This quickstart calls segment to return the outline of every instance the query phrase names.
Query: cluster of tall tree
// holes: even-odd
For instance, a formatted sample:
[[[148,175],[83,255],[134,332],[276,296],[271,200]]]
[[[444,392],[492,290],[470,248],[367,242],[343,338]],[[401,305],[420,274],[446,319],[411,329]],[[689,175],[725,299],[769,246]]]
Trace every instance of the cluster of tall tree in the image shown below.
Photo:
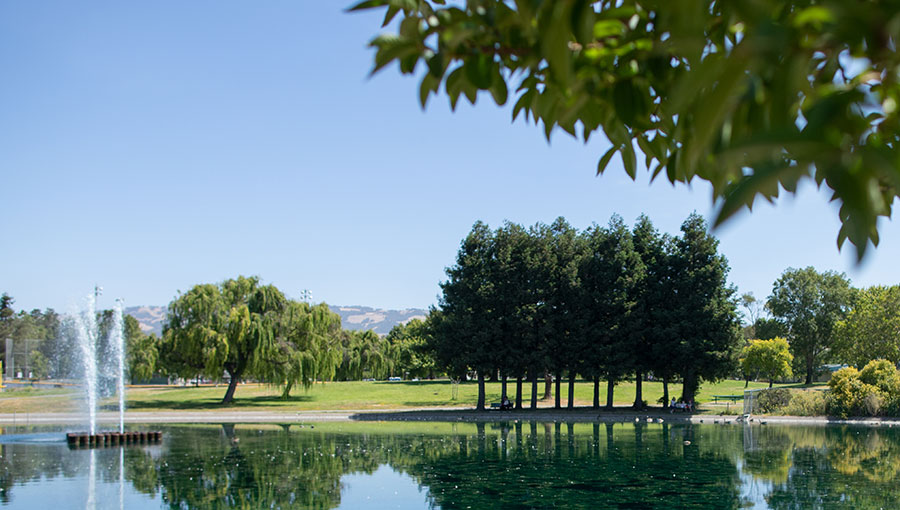
[[[640,216],[632,230],[616,215],[604,226],[594,225],[580,233],[560,217],[550,225],[537,224],[527,229],[509,221],[495,231],[479,221],[462,242],[454,265],[447,269],[448,280],[442,283],[440,307],[432,312],[429,346],[438,361],[453,375],[475,370],[479,384],[478,408],[484,408],[484,378],[499,372],[505,397],[509,378],[516,380],[515,406],[522,408],[522,383],[527,379],[532,385],[531,407],[536,407],[538,380],[549,374],[556,375],[558,407],[560,380],[569,378],[568,407],[573,407],[574,382],[579,375],[594,381],[594,406],[599,408],[599,381],[607,381],[607,406],[612,406],[614,386],[626,377],[634,376],[637,383],[636,407],[642,407],[641,381],[648,372],[664,381],[668,401],[668,382],[678,377],[683,381],[682,400],[692,401],[701,381],[727,376],[734,369],[740,339],[734,290],[726,284],[728,264],[702,218],[694,213],[683,222],[678,238],[658,233],[647,216]]]

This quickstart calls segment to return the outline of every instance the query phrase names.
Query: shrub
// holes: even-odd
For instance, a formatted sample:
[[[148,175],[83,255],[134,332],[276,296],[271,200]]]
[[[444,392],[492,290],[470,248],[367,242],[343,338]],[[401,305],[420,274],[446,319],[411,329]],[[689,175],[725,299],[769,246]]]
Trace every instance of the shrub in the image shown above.
[[[862,407],[866,414],[870,416],[876,416],[880,414],[883,406],[884,400],[880,393],[881,392],[874,392],[866,395],[862,401]]]
[[[896,401],[900,394],[883,391],[882,387],[896,392],[900,386],[894,386],[890,370],[877,360],[866,365],[862,372],[858,371],[850,366],[837,371],[829,382],[832,394],[828,412],[845,418],[849,416],[875,416],[881,414],[884,410],[892,408],[892,403]]]
[[[827,404],[827,397],[826,392],[815,390],[806,390],[802,391],[796,391],[791,393],[791,399],[787,406],[782,410],[783,414],[793,416],[821,416],[826,414]]]
[[[757,398],[757,410],[759,413],[768,414],[776,412],[787,406],[791,400],[791,394],[789,390],[785,388],[777,388],[764,390],[760,392]]]
[[[862,382],[876,387],[886,395],[900,395],[900,373],[892,362],[881,359],[870,361],[859,373],[859,377]]]

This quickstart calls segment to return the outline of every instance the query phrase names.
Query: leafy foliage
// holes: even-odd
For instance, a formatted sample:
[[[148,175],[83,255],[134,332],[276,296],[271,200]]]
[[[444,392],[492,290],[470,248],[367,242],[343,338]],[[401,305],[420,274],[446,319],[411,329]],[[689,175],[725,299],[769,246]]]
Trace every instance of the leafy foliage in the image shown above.
[[[885,359],[895,363],[900,363],[900,284],[891,287],[877,286],[857,292],[852,307],[845,320],[836,323],[834,351],[837,358],[859,367],[874,359]]]
[[[759,413],[768,414],[780,410],[788,406],[792,398],[790,390],[786,388],[775,388],[761,391],[758,396],[757,404]]]
[[[471,0],[446,4],[443,0],[365,0],[350,10],[386,8],[385,27],[400,14],[395,31],[375,37],[370,44],[375,50],[373,73],[397,61],[401,73],[421,75],[419,98],[422,105],[443,88],[454,108],[462,96],[474,105],[480,91],[487,91],[499,106],[515,99],[512,115],[542,123],[547,138],[556,127],[586,141],[599,131],[613,146],[599,157],[598,174],[618,152],[627,173],[634,178],[638,169],[637,144],[653,177],[663,174],[671,182],[709,181],[719,205],[717,225],[745,206],[751,208],[758,196],[771,201],[783,190],[794,193],[800,180],[809,179],[832,190],[832,199],[840,203],[838,245],[850,240],[861,259],[869,242],[878,245],[877,218],[889,215],[900,186],[898,174],[900,123],[900,55],[894,51],[900,8],[892,2],[849,2],[837,0],[789,2],[783,0],[735,1],[706,0],[689,4],[652,0],[515,0]]]
[[[395,325],[386,337],[389,344],[395,372],[411,378],[433,378],[438,371],[436,361],[427,348],[430,333],[425,322],[418,319],[414,319],[406,323]]]
[[[894,364],[885,360],[872,360],[860,372],[852,367],[847,367],[837,371],[832,377],[828,384],[831,389],[831,397],[829,412],[843,417],[852,416],[873,416],[884,414],[895,416],[900,412],[900,374]]]
[[[769,380],[771,387],[775,380],[792,377],[791,365],[793,358],[790,352],[788,342],[783,338],[776,338],[769,340],[750,340],[749,345],[742,350],[741,367],[745,375],[757,374]]]
[[[231,402],[237,384],[246,373],[260,369],[265,354],[273,351],[277,321],[286,301],[282,293],[272,285],[260,286],[258,277],[240,277],[225,281],[219,285],[207,284],[197,285],[170,303],[161,352],[165,364],[172,373],[186,377],[192,377],[201,374],[213,379],[219,379],[224,371],[228,372],[230,379],[223,403]]]
[[[831,348],[834,337],[833,332],[836,323],[844,318],[850,304],[852,293],[849,281],[844,274],[839,274],[829,270],[821,274],[811,267],[803,269],[788,268],[774,284],[772,293],[768,299],[768,306],[774,317],[786,331],[792,354],[800,366],[798,372],[805,372],[805,384],[811,384],[817,366],[825,360]]]

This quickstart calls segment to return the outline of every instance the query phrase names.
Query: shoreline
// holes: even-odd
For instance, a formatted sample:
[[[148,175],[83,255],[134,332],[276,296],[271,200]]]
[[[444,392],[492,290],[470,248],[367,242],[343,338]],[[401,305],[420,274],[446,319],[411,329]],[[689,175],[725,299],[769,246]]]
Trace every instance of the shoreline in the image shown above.
[[[844,419],[822,416],[811,417],[754,415],[747,421],[740,420],[740,415],[682,414],[652,408],[645,411],[626,409],[609,411],[590,409],[550,409],[500,411],[496,410],[477,411],[472,408],[428,408],[380,410],[252,411],[215,410],[205,411],[125,412],[124,422],[129,424],[142,423],[173,424],[196,423],[272,423],[380,421],[467,422],[537,421],[544,422],[628,422],[713,424],[734,425],[738,424],[759,425],[773,424],[796,425],[827,425],[831,424],[900,427],[900,418],[852,418]],[[84,424],[86,420],[84,413],[0,413],[0,425],[8,426]],[[97,414],[97,422],[105,424],[118,423],[118,413],[102,412]]]

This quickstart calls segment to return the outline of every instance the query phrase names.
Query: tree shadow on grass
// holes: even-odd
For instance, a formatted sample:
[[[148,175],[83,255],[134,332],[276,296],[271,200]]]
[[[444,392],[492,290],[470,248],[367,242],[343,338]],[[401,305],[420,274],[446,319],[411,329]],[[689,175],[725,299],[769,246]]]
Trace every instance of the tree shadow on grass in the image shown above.
[[[446,399],[448,400],[411,401],[407,401],[402,403],[403,406],[416,408],[427,407],[452,407],[457,406],[461,408],[474,405],[475,403],[463,402],[458,399],[454,400]]]
[[[155,409],[188,410],[248,409],[288,407],[295,404],[314,401],[314,397],[306,396],[292,396],[286,399],[276,396],[241,397],[236,395],[234,402],[227,404],[221,404],[221,398],[202,398],[180,401],[157,399],[142,400],[128,403],[126,408],[130,410]]]

